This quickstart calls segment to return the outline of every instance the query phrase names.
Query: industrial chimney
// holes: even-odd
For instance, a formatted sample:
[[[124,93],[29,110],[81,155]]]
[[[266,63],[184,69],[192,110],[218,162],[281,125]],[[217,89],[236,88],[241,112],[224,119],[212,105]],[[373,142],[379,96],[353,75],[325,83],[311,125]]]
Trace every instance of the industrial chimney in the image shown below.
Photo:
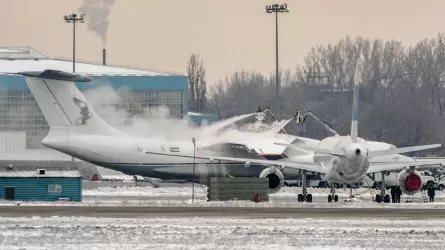
[[[106,50],[104,47],[103,52],[103,65],[106,65]]]

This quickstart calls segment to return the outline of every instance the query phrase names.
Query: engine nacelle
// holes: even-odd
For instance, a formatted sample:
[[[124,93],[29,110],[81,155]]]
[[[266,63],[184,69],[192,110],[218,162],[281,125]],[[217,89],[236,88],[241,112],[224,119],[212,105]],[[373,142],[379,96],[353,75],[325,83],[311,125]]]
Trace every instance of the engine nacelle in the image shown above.
[[[419,191],[422,188],[423,184],[423,179],[421,175],[418,171],[416,171],[414,167],[410,167],[409,169],[405,169],[403,170],[398,174],[397,181],[403,193],[409,195],[413,195]]]
[[[262,178],[267,178],[269,179],[269,183],[270,195],[279,191],[283,185],[284,181],[284,176],[282,172],[276,168],[274,167],[269,167],[265,169],[260,173],[259,177]]]

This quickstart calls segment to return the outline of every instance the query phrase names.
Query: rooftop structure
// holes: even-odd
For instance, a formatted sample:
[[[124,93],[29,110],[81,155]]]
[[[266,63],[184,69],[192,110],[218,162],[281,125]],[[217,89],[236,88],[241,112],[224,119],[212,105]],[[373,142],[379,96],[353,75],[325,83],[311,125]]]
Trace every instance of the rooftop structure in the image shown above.
[[[49,58],[33,49],[28,47],[0,47],[0,68],[2,73],[14,73],[24,71],[42,71],[47,69],[51,69],[69,72],[72,72],[72,60],[59,58]],[[82,74],[99,76],[104,75],[134,75],[157,76],[182,76],[183,74],[176,72],[172,72],[150,69],[139,69],[132,67],[117,65],[113,65],[89,61],[76,60],[76,73]]]
[[[110,66],[92,62],[88,63],[76,61],[76,73],[89,76],[94,80],[90,82],[77,82],[76,85],[91,101],[96,110],[105,120],[114,118],[108,113],[110,108],[127,115],[121,119],[130,121],[133,116],[141,115],[145,112],[164,107],[168,108],[170,117],[181,119],[187,115],[188,109],[188,86],[187,77],[178,73],[164,72],[155,70],[139,69],[122,66]],[[0,95],[0,140],[0,153],[8,153],[7,159],[16,158],[15,153],[22,155],[26,151],[43,147],[40,142],[47,135],[49,128],[45,118],[28,87],[23,75],[6,74],[28,71],[43,71],[49,69],[67,72],[72,72],[72,60],[67,60],[50,58],[28,47],[9,47],[0,49],[0,73]],[[33,159],[40,159],[49,157],[40,157],[34,153],[27,157],[17,156],[18,159],[28,158]],[[114,92],[109,90],[100,87],[111,87]],[[60,159],[60,157],[48,158],[53,160]]]
[[[52,177],[61,178],[80,178],[81,176],[79,171],[44,171],[44,174],[41,174],[37,171],[3,171],[5,172],[0,172],[0,178],[36,178],[34,177],[43,178],[54,178]]]

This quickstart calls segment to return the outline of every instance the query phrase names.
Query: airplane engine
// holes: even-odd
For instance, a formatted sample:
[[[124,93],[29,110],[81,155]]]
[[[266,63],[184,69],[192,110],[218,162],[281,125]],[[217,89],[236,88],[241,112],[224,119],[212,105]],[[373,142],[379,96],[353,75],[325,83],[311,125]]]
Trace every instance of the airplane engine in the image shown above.
[[[423,184],[423,182],[421,174],[414,169],[414,167],[410,167],[410,169],[405,169],[400,172],[397,178],[398,185],[399,185],[403,193],[408,195],[412,195],[416,193],[422,188]]]
[[[265,178],[265,177],[269,179],[269,183],[270,195],[279,191],[283,185],[284,181],[284,176],[282,172],[274,167],[267,167],[269,168],[265,168],[260,174],[259,177],[261,178]]]

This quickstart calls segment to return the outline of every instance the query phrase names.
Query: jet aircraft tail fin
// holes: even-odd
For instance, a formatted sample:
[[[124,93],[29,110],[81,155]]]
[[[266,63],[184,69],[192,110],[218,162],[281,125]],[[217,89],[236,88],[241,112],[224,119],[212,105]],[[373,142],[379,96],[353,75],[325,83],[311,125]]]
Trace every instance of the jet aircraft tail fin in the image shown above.
[[[359,86],[362,79],[361,78],[363,70],[363,67],[364,61],[362,57],[357,58],[356,66],[354,79],[353,100],[352,115],[350,136],[355,143],[357,141],[358,133],[358,115],[359,93]]]
[[[23,75],[37,103],[51,128],[63,127],[68,128],[76,128],[71,130],[74,131],[89,134],[106,134],[110,135],[118,133],[118,131],[105,122],[95,111],[92,105],[79,90],[75,84],[77,82],[89,82],[93,80],[89,77],[55,70],[46,70],[39,72],[19,72],[18,74]]]

